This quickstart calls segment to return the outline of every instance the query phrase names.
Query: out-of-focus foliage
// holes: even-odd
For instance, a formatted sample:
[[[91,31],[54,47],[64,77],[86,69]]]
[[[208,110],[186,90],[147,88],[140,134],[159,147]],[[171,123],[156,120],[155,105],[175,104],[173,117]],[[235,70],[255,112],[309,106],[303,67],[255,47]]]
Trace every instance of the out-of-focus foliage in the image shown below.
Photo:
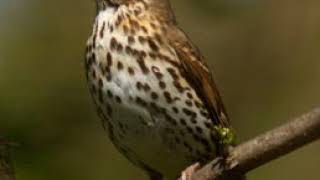
[[[19,147],[13,152],[18,180],[70,180],[138,179],[142,179],[143,173],[131,165],[117,152],[105,135],[96,116],[86,88],[83,66],[83,57],[86,39],[89,35],[94,14],[94,1],[86,0],[69,1],[63,0],[48,1],[34,0],[0,0],[0,135],[4,135],[20,143]],[[245,140],[273,127],[320,104],[320,1],[308,1],[270,0],[266,1],[242,0],[205,0],[201,1],[191,0],[172,0],[177,17],[181,25],[198,45],[212,66],[227,108],[239,137],[239,141]],[[280,179],[298,180],[302,179],[319,180],[320,152],[320,143],[314,143],[278,160],[251,172],[248,178],[261,180]]]

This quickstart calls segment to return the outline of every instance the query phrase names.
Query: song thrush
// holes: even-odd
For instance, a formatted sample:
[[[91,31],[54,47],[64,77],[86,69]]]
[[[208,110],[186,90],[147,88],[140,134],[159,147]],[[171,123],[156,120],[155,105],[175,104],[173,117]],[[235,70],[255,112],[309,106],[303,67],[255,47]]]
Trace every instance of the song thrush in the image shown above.
[[[233,140],[233,134],[231,130],[226,112],[209,69],[198,49],[178,26],[170,5],[169,0],[96,0],[97,6],[97,14],[93,28],[93,32],[87,43],[85,67],[90,91],[105,129],[116,148],[134,164],[146,171],[152,180],[156,180],[166,178],[171,180],[177,178],[183,169],[196,162],[204,163],[215,157],[222,155],[221,151],[225,145],[230,144]]]

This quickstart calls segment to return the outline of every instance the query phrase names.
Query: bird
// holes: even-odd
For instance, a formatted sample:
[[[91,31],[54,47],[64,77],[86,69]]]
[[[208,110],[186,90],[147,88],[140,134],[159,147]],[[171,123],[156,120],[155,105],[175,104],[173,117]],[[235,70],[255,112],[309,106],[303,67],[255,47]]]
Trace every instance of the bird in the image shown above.
[[[87,42],[85,57],[85,70],[88,88],[105,131],[117,150],[127,158],[131,163],[145,171],[150,180],[172,180],[178,178],[185,168],[196,163],[203,164],[216,157],[223,156],[225,148],[234,142],[234,133],[211,71],[199,49],[179,26],[169,0],[96,0],[97,13],[93,23],[92,32]]]

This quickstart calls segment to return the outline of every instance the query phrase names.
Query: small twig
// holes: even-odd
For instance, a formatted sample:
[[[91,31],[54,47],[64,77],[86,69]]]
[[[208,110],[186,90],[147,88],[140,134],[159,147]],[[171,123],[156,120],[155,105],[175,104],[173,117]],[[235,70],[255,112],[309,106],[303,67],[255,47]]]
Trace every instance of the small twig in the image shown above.
[[[10,157],[9,149],[12,144],[13,143],[11,143],[5,139],[0,137],[0,180],[15,180],[13,164],[12,163]]]
[[[217,180],[228,175],[225,174],[244,174],[283,155],[284,155],[320,138],[320,108],[318,108],[297,118],[290,122],[263,134],[255,138],[237,146],[230,151],[230,155],[226,160],[226,164],[225,171],[221,173],[218,170],[216,161],[212,161],[194,174],[191,178],[191,180]]]

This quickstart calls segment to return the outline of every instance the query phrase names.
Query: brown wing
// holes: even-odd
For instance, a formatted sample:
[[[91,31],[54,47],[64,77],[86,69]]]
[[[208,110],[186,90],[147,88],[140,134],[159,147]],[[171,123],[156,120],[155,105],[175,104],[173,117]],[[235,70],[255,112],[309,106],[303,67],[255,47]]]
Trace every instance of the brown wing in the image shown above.
[[[216,125],[221,125],[224,127],[229,127],[229,123],[227,115],[225,109],[218,91],[214,82],[213,77],[206,64],[203,57],[198,49],[190,40],[183,31],[175,27],[173,31],[169,32],[168,36],[171,46],[173,46],[178,56],[182,66],[182,70],[187,80],[190,84],[196,91],[198,95],[204,103],[209,112],[212,119]]]

